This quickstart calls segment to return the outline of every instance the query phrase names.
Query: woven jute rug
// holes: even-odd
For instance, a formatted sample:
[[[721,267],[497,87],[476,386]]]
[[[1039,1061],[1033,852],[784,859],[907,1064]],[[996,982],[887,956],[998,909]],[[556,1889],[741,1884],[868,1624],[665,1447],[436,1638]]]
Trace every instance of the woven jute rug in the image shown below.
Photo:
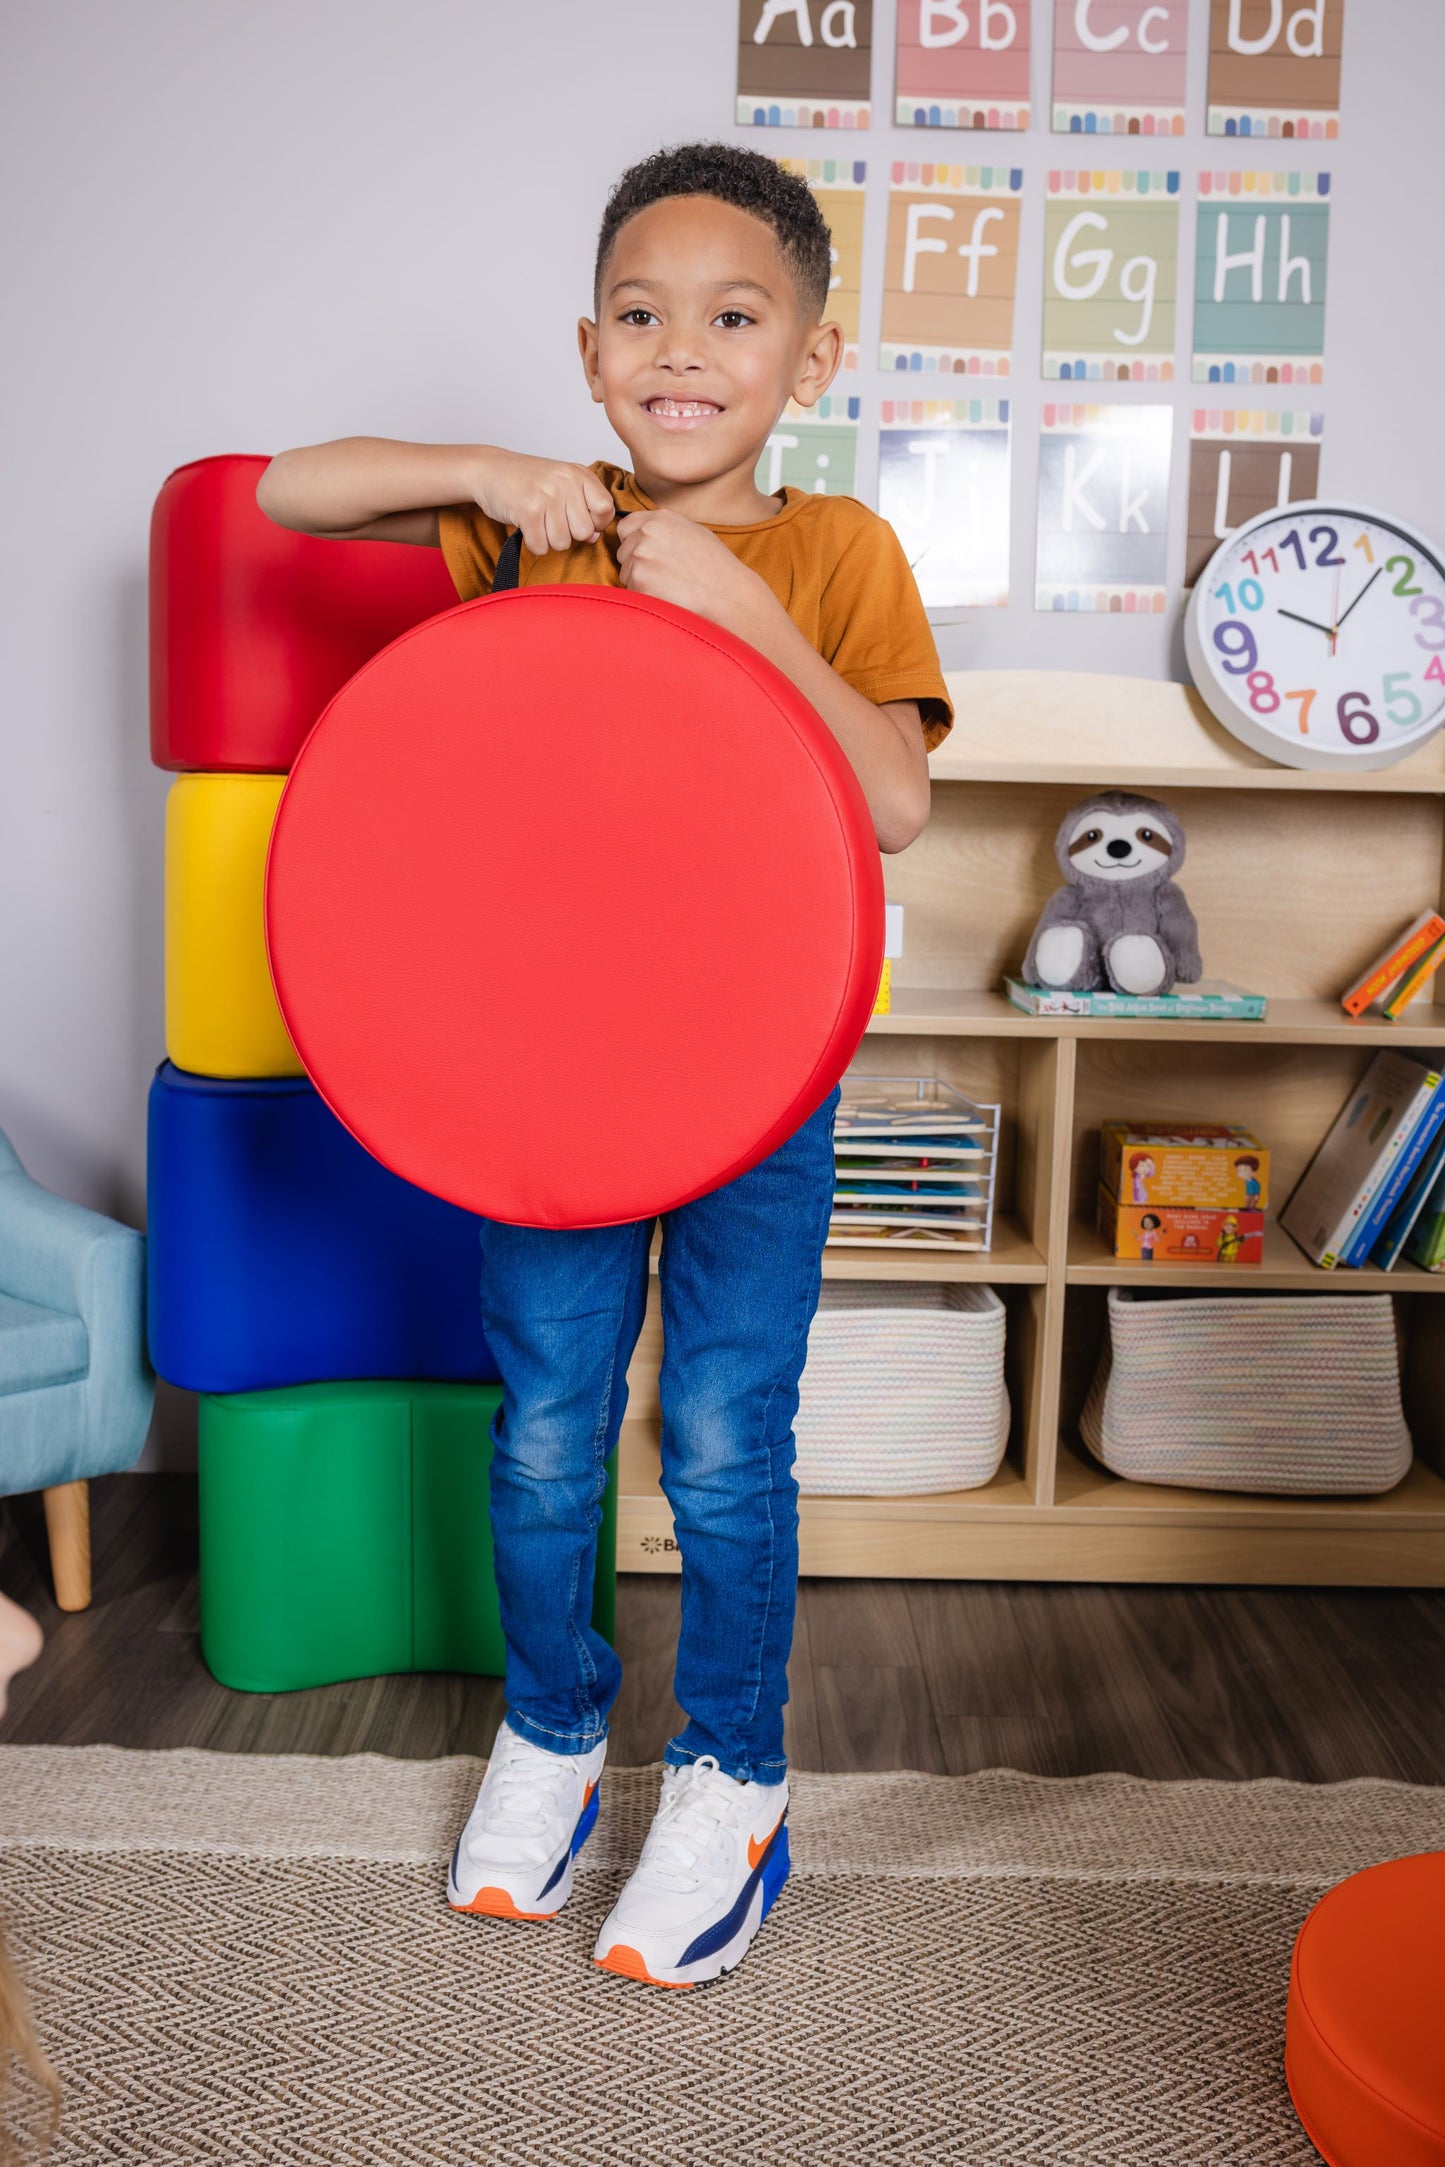
[[[1364,1864],[1445,1844],[1445,1792],[1372,1781],[1333,1786],[1045,1780],[1001,1772],[953,1780],[906,1774],[793,1779],[794,1876],[739,1972],[709,1988],[669,1995],[596,1971],[589,1959],[597,1928],[636,1852],[657,1796],[656,1770],[610,1771],[571,1905],[552,1926],[457,1918],[442,1901],[443,1867],[482,1764],[13,1747],[0,1749],[0,1908],[66,2094],[56,2161],[265,2162],[267,2167],[486,2163],[486,2167],[691,2167],[943,2161],[1028,2167],[1290,2167],[1316,2160],[1292,2114],[1280,2067],[1289,1952],[1302,1917],[1327,1886]]]

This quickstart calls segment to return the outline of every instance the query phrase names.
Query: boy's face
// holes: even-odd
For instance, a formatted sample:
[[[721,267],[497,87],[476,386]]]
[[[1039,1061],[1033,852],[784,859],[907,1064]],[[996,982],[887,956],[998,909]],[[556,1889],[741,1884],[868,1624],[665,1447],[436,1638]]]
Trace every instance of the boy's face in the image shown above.
[[[702,482],[753,466],[789,396],[810,407],[828,386],[842,356],[842,331],[811,319],[772,231],[762,220],[708,196],[687,196],[652,204],[622,225],[604,273],[598,320],[579,323],[579,342],[588,382],[639,473],[677,484]]]

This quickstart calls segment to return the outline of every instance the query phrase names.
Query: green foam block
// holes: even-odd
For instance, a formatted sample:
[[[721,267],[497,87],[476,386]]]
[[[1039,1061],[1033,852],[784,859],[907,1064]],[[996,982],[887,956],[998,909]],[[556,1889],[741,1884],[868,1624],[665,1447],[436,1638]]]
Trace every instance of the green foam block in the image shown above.
[[[360,1380],[199,1397],[201,1639],[204,1658],[218,1682],[241,1691],[276,1692],[389,1673],[448,1671],[501,1676],[506,1663],[494,1577],[488,1495],[490,1423],[501,1398],[501,1386]],[[610,1640],[615,1615],[616,1465],[613,1456],[598,1543],[592,1623]]]

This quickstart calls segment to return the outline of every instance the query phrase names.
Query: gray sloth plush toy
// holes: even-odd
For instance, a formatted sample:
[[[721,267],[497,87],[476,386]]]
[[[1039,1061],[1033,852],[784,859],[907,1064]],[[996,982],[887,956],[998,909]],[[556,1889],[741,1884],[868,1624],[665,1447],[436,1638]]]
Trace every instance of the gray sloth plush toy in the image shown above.
[[[1185,860],[1185,834],[1177,818],[1160,802],[1114,790],[1083,800],[1066,815],[1055,840],[1055,855],[1068,885],[1051,896],[1036,926],[1022,969],[1025,982],[1056,990],[1102,990],[1140,996],[1167,994],[1177,981],[1194,982],[1203,975],[1196,923],[1184,896],[1171,877]]]

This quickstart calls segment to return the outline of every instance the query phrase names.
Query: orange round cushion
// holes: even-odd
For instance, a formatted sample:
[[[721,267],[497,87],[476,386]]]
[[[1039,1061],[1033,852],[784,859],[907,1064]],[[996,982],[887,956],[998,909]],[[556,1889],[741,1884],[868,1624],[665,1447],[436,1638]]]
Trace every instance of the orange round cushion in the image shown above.
[[[1287,2009],[1285,2070],[1297,2112],[1312,2141],[1332,2167],[1445,2167],[1445,1851],[1404,1858],[1354,1875],[1329,1892],[1308,1915],[1295,1944]]]
[[[365,1148],[403,1177],[473,1211],[513,1223],[552,1227],[617,1224],[671,1210],[741,1174],[785,1140],[831,1091],[857,1047],[875,1003],[883,953],[882,875],[863,791],[835,738],[791,682],[749,646],[690,612],[610,588],[560,585],[483,598],[416,627],[366,664],[331,701],[301,750],[281,799],[267,863],[267,940],[277,996],[300,1057],[323,1097]]]

